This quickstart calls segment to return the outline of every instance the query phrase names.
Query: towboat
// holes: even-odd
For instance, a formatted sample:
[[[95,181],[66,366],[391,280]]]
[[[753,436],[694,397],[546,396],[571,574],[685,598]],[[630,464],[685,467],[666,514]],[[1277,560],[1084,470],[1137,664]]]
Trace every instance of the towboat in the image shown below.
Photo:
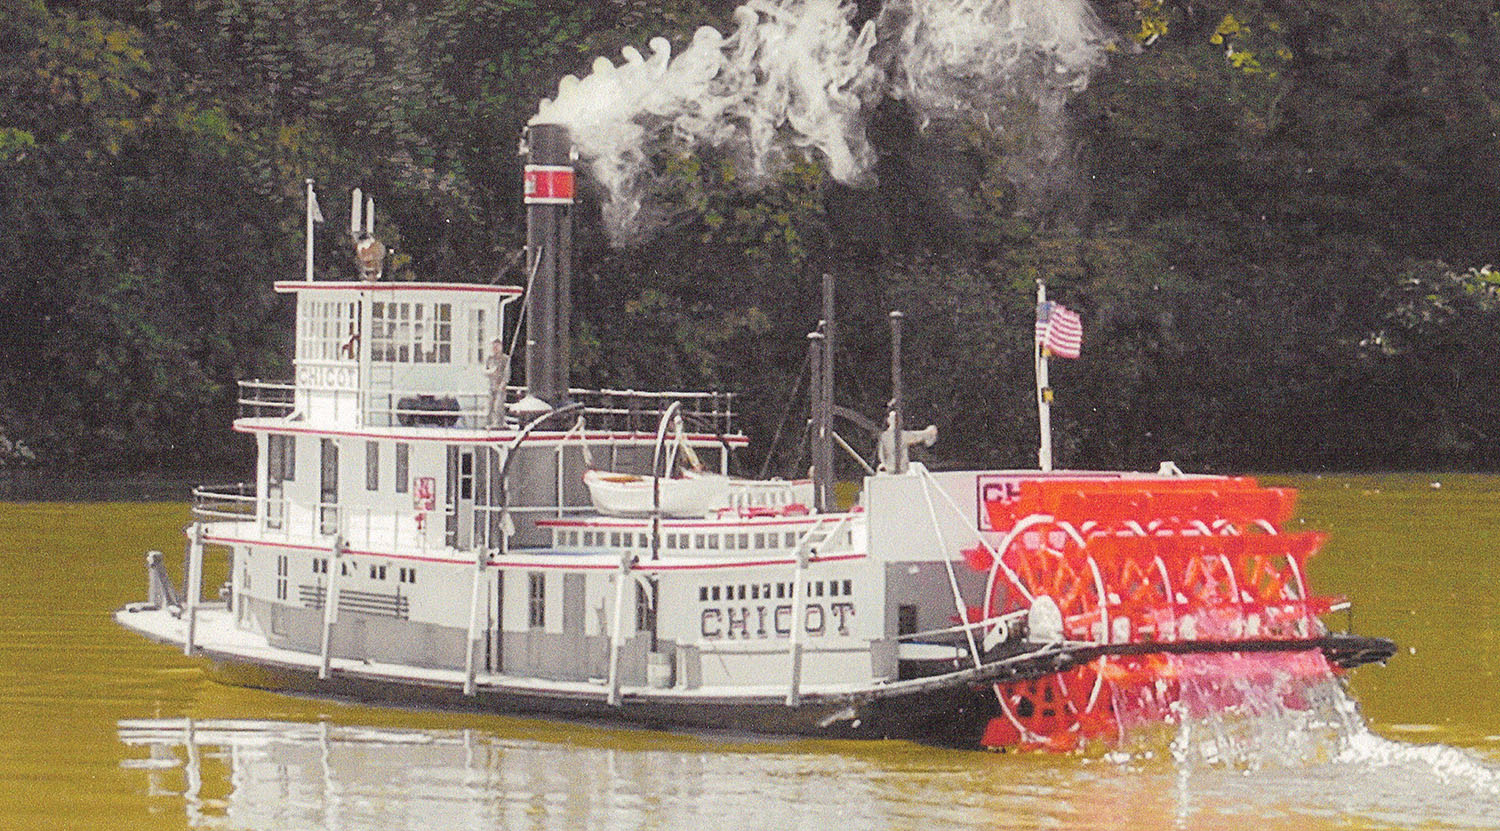
[[[545,123],[528,129],[528,289],[490,284],[311,279],[275,282],[296,303],[295,377],[283,383],[241,382],[241,412],[232,429],[253,437],[259,451],[252,483],[196,488],[181,585],[169,579],[161,552],[147,553],[147,598],[114,613],[121,626],[204,659],[214,677],[232,684],[380,703],[620,722],[655,727],[847,738],[902,738],[961,747],[1068,749],[1120,737],[1128,717],[1169,717],[1182,694],[1180,662],[1199,655],[1221,659],[1240,685],[1290,673],[1319,678],[1393,655],[1391,641],[1331,631],[1322,618],[1347,602],[1310,593],[1305,570],[1323,535],[1286,530],[1296,495],[1249,478],[1184,474],[1168,463],[1158,471],[932,470],[910,458],[907,447],[936,433],[904,430],[897,346],[891,411],[852,505],[834,499],[832,378],[832,307],[812,337],[812,477],[803,481],[732,479],[729,459],[746,446],[730,393],[571,388],[567,379],[573,175],[567,131]],[[496,386],[492,344],[525,326],[524,386]],[[205,598],[208,572],[226,576]],[[362,228],[358,195],[350,231]]]

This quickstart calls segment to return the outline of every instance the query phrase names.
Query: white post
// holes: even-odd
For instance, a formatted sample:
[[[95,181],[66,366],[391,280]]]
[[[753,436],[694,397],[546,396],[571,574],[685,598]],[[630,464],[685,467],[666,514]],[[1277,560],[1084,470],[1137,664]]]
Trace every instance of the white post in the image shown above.
[[[373,197],[367,197],[365,205],[364,228],[365,232],[373,235],[375,218],[375,206]]]
[[[364,202],[361,189],[356,187],[352,191],[351,214],[351,222],[350,229],[351,237],[357,238],[363,226],[362,211]]]
[[[476,688],[475,680],[476,676],[477,652],[480,634],[480,600],[488,556],[487,549],[479,548],[476,552],[476,561],[471,593],[471,605],[468,632],[468,640],[464,694],[468,696],[475,696]]]
[[[188,568],[185,577],[185,596],[186,631],[184,643],[184,655],[191,655],[195,647],[196,623],[197,608],[202,595],[203,547],[203,530],[201,522],[196,522],[193,528],[193,534],[189,550]]]
[[[1048,378],[1048,352],[1033,335],[1037,400],[1039,415],[1039,469],[1047,473],[1053,469],[1051,429],[1050,426],[1050,406],[1052,395]],[[1047,299],[1044,281],[1037,280],[1037,307],[1039,313]]]
[[[338,590],[338,581],[342,567],[342,556],[346,547],[341,533],[335,540],[328,563],[328,582],[325,597],[324,622],[321,643],[321,660],[319,672],[319,679],[327,679],[330,673],[333,632],[336,623],[339,599]]]
[[[793,616],[790,637],[791,675],[789,688],[785,703],[790,707],[798,706],[800,702],[800,688],[802,672],[803,645],[801,636],[806,625],[805,586],[810,555],[807,545],[801,545],[796,553],[797,559],[793,587]]]
[[[305,280],[310,283],[314,281],[314,189],[314,180],[306,177],[306,203],[305,210],[306,214],[305,269]]]
[[[620,565],[616,577],[617,581],[613,623],[610,642],[609,688],[608,705],[617,707],[621,702],[619,666],[621,645],[624,636],[623,627],[626,592],[626,584],[633,584],[634,580],[630,576],[632,554],[628,550],[621,555]]]

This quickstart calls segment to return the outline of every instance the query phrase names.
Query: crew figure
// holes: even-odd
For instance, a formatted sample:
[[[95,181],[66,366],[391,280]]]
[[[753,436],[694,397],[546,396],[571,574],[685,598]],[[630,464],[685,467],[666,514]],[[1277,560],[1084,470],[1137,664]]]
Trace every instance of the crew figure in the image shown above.
[[[489,380],[490,395],[487,416],[487,428],[494,429],[503,427],[505,418],[505,397],[510,375],[510,356],[503,352],[503,341],[498,336],[491,341],[491,351],[485,362],[484,371]]]

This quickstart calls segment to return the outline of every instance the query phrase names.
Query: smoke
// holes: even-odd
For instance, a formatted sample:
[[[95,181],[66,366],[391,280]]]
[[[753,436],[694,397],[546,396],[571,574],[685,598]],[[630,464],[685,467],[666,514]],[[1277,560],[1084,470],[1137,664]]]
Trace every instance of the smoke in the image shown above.
[[[876,156],[864,131],[872,108],[886,97],[903,98],[923,122],[980,113],[988,121],[1018,96],[1033,102],[1045,119],[1055,123],[1068,96],[1084,88],[1092,71],[1103,64],[1108,37],[1085,0],[890,0],[876,18],[855,30],[853,4],[844,0],[753,0],[735,10],[736,30],[727,37],[711,27],[700,28],[686,48],[675,56],[665,38],[652,38],[647,55],[627,46],[619,65],[601,56],[586,77],[564,76],[555,99],[543,101],[532,122],[568,126],[577,151],[604,194],[603,216],[613,242],[621,244],[651,232],[668,210],[652,202],[652,156],[665,148],[682,153],[710,147],[733,158],[741,186],[756,188],[777,172],[792,150],[816,152],[835,181],[852,185],[872,184]]]
[[[1103,65],[1110,37],[1086,1],[1071,0],[891,0],[882,10],[882,29],[896,30],[899,44],[893,51],[890,96],[904,99],[926,120],[973,113],[988,115],[1007,107],[1008,99],[1023,98],[1033,102],[1044,115],[1056,117],[1069,96],[1085,89],[1092,72]]]

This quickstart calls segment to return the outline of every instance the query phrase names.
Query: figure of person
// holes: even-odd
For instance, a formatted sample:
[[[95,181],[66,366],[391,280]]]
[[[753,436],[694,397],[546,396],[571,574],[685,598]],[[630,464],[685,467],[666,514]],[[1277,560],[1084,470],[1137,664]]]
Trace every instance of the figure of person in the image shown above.
[[[360,233],[355,239],[354,245],[356,263],[362,279],[368,282],[374,282],[380,280],[383,272],[383,262],[386,255],[386,247],[369,232],[365,231]]]
[[[484,364],[484,371],[489,381],[490,393],[486,424],[489,429],[504,427],[506,388],[508,384],[511,370],[510,356],[503,351],[503,341],[498,336],[491,341],[491,351]]]

